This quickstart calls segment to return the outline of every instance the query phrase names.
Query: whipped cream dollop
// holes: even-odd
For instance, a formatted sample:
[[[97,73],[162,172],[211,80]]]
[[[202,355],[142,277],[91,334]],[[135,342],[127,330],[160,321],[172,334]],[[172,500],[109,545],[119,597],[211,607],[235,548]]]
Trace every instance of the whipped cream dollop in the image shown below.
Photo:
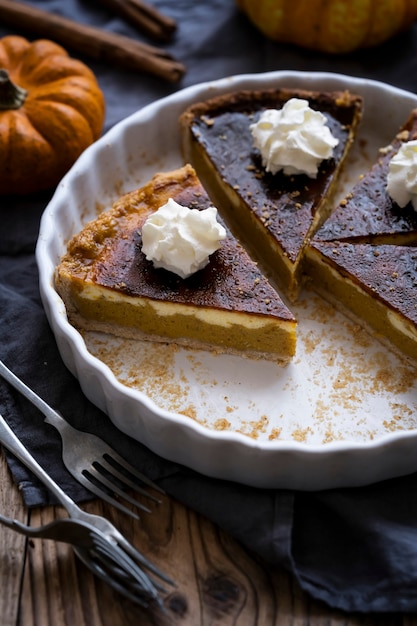
[[[221,242],[226,236],[226,232],[223,226],[217,222],[217,209],[212,206],[202,210],[192,209],[179,204],[170,198],[166,204],[162,206],[146,220],[142,228],[142,250],[148,260],[153,262],[155,268],[163,268],[175,273],[185,279],[208,264],[210,255],[220,248]]]
[[[400,148],[390,161],[387,179],[387,191],[391,198],[402,208],[406,206],[411,201],[415,211],[417,211],[417,140],[412,140],[402,144]]]
[[[328,159],[333,155],[333,149],[340,141],[332,135],[327,123],[327,119],[321,112],[311,109],[307,100],[296,98],[292,98],[285,103],[281,110],[269,109],[263,111],[258,121],[250,126],[255,146],[261,153],[263,165],[267,171],[274,174],[281,170],[287,175],[298,174],[306,174],[312,178],[316,178],[319,166],[323,160]]]

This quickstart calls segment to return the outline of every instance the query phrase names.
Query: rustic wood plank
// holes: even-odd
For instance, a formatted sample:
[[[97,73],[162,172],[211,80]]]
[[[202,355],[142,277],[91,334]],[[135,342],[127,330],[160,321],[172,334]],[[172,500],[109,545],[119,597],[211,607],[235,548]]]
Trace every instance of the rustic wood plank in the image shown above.
[[[150,516],[144,513],[139,523],[101,502],[92,502],[84,509],[109,517],[132,542],[142,552],[177,581],[177,588],[169,591],[164,597],[165,613],[153,610],[144,610],[121,597],[96,578],[76,559],[68,546],[41,541],[31,542],[23,586],[23,597],[19,626],[124,626],[129,623],[144,626],[229,626],[294,626],[298,624],[315,626],[417,626],[417,616],[390,615],[386,616],[345,615],[307,597],[287,573],[270,568],[243,548],[232,538],[203,517],[189,510],[167,497],[163,497],[163,501]],[[32,511],[31,524],[45,523],[65,514],[59,507]]]
[[[5,527],[0,527],[0,534],[0,623],[4,626],[16,626],[20,596],[20,589],[24,566],[26,539],[21,535]],[[0,448],[0,512],[4,515],[25,522],[27,521],[27,514],[20,495],[14,485],[2,450]]]

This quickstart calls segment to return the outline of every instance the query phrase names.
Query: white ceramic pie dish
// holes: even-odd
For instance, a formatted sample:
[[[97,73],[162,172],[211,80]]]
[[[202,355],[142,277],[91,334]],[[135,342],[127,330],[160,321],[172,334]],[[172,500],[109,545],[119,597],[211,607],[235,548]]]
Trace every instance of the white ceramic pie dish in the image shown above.
[[[417,471],[417,386],[415,370],[308,291],[294,310],[300,321],[297,357],[286,369],[260,361],[174,349],[168,346],[121,340],[94,333],[81,334],[68,323],[65,308],[54,288],[53,273],[69,238],[122,194],[146,182],[155,172],[170,170],[183,164],[179,147],[178,116],[189,104],[219,94],[243,88],[255,89],[282,86],[320,90],[349,89],[364,96],[366,112],[338,194],[343,194],[376,156],[378,148],[387,144],[417,104],[417,96],[381,83],[334,74],[283,71],[254,75],[241,75],[187,88],[152,104],[125,119],[84,152],[59,185],[42,218],[36,253],[40,276],[40,290],[46,312],[64,362],[79,381],[86,396],[109,415],[115,426],[162,456],[210,476],[268,488],[320,489],[365,484]]]

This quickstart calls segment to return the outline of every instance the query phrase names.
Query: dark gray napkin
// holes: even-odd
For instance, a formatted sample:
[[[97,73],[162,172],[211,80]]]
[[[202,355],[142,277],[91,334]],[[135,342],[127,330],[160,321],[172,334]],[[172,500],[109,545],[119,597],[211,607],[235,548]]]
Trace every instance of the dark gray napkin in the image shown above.
[[[0,332],[1,358],[30,386],[76,427],[96,433],[109,442],[131,462],[181,502],[208,517],[265,560],[292,572],[304,590],[333,607],[350,611],[377,612],[417,612],[417,475],[394,479],[368,487],[313,493],[257,489],[209,478],[159,457],[115,428],[107,417],[84,397],[77,381],[64,367],[41,305],[34,251],[41,215],[50,197],[49,192],[26,198],[0,198],[0,207],[3,226],[0,232]],[[154,4],[178,20],[179,30],[169,48],[189,69],[181,85],[171,85],[154,78],[83,59],[96,72],[107,101],[106,131],[118,121],[146,104],[184,86],[233,74],[281,69],[330,71],[379,79],[417,93],[417,28],[376,49],[339,57],[332,57],[270,42],[263,38],[235,8],[232,0],[211,0],[207,2],[155,0]],[[0,380],[0,411],[39,461],[73,498],[81,502],[91,497],[68,473],[61,462],[61,441],[54,428],[44,424],[43,415],[4,382]],[[91,1],[32,0],[31,4],[84,22],[143,39],[134,29]],[[9,456],[10,467],[28,506],[47,505],[54,499],[24,467]],[[1,27],[0,35],[25,33]]]

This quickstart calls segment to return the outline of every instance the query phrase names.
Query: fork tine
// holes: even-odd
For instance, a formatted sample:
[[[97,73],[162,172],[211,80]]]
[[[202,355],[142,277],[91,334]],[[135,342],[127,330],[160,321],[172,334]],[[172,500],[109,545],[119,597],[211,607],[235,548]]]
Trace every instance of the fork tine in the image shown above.
[[[156,587],[148,576],[119,545],[111,544],[98,535],[94,535],[93,540],[96,551],[104,557],[108,559],[109,565],[111,569],[115,574],[119,573],[123,579],[127,580],[126,572],[135,579],[143,593],[146,593],[150,599],[160,601]]]
[[[93,493],[98,497],[119,509],[121,511],[131,516],[136,520],[140,519],[138,515],[133,511],[125,506],[102,489],[97,486],[82,473],[77,473],[77,480],[86,487],[89,491]]]
[[[95,486],[99,489],[101,485],[105,485],[105,487],[121,496],[124,499],[132,504],[136,507],[145,512],[150,513],[150,509],[128,494],[126,493],[120,488],[112,481],[102,474],[98,472],[95,466],[91,466],[88,470],[83,470],[83,475],[88,479],[91,477],[100,484]]]
[[[110,462],[110,464],[114,466],[112,462],[116,463],[125,469],[131,474],[135,477],[142,482],[160,493],[165,494],[164,490],[158,485],[148,478],[148,477],[137,470],[115,451],[113,449],[111,454],[106,452],[103,457]]]
[[[122,535],[118,535],[117,540],[118,543],[133,560],[138,562],[145,567],[155,575],[170,585],[176,587],[176,583],[166,574],[163,572],[152,563],[142,554]]]
[[[149,603],[137,594],[137,592],[133,593],[129,590],[127,588],[126,584],[122,584],[114,575],[110,575],[104,568],[104,564],[102,560],[94,559],[92,553],[84,548],[74,547],[74,551],[77,556],[94,574],[100,578],[116,591],[133,602],[147,608]]]
[[[119,471],[114,465],[107,460],[105,455],[100,463],[98,460],[93,465],[99,472],[101,476],[102,474],[100,470],[101,468],[115,477],[122,483],[131,488],[150,499],[159,504],[162,503],[160,499],[151,494],[145,489],[141,487],[124,474]]]

